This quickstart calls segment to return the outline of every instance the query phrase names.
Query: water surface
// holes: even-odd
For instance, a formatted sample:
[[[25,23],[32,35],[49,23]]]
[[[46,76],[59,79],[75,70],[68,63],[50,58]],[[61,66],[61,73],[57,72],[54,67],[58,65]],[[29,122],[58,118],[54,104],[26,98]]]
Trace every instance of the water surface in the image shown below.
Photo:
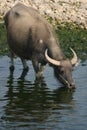
[[[10,61],[9,57],[5,56],[1,56],[0,59],[0,130],[52,130],[86,130],[87,128],[87,61],[83,61],[85,62],[79,64],[79,66],[74,69],[73,74],[73,78],[75,79],[76,85],[76,90],[74,90],[64,89],[62,85],[58,82],[56,80],[54,77],[52,68],[47,65],[46,68],[43,79],[39,81],[35,80],[34,73],[32,66],[32,64],[29,60],[28,63],[30,69],[27,73],[23,72],[22,71],[22,65],[20,59],[18,58],[15,59],[15,69],[13,73],[9,70]]]

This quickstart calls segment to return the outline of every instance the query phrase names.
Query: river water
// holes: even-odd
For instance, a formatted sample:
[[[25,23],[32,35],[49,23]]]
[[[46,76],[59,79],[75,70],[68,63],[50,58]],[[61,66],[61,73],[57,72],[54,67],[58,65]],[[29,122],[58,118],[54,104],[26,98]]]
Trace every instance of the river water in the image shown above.
[[[29,60],[28,63],[30,70],[27,72],[22,72],[22,65],[20,59],[18,58],[15,59],[15,69],[13,73],[9,71],[10,60],[8,56],[1,56],[0,59],[0,130],[87,130],[87,61],[81,62],[73,71],[73,77],[75,80],[76,84],[76,88],[75,90],[65,89],[59,82],[58,83],[54,77],[52,68],[47,65],[44,73],[44,77],[43,79],[39,81],[35,80],[34,73],[32,66],[32,64]]]

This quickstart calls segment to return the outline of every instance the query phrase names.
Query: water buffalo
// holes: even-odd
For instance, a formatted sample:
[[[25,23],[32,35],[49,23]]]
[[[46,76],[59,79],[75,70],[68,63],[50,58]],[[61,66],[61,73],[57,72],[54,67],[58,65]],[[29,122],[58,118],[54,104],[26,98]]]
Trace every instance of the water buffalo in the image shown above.
[[[50,63],[54,70],[54,74],[57,79],[58,81],[58,79],[66,86],[71,88],[75,87],[75,84],[72,77],[72,69],[75,64],[76,64],[77,60],[77,56],[74,50],[72,48],[71,50],[73,54],[73,58],[71,60],[67,59],[65,59],[60,47],[59,44],[58,40],[52,26],[47,22],[47,20],[40,15],[37,10],[33,9],[32,7],[28,7],[20,3],[18,3],[7,12],[4,18],[7,31],[7,39],[10,50],[11,56],[11,68],[14,68],[14,64],[13,60],[14,54],[15,54],[21,58],[23,65],[24,69],[27,69],[28,67],[26,63],[26,60],[31,60],[32,62],[35,73],[38,78],[42,76],[46,63]]]

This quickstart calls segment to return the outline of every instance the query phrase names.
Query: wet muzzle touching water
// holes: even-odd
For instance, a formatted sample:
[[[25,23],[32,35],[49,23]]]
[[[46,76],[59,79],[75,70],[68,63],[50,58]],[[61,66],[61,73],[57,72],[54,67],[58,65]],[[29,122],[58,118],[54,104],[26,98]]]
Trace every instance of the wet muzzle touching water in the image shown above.
[[[71,88],[75,89],[75,82],[73,81],[69,83],[62,75],[59,75],[59,77],[61,81],[62,83],[63,81],[63,83],[67,88]]]

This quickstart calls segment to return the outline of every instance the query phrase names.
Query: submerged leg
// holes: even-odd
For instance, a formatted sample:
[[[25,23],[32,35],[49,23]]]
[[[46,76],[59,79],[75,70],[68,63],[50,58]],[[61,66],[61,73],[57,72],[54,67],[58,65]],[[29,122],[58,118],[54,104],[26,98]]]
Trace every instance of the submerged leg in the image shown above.
[[[24,70],[28,70],[29,68],[27,64],[25,59],[21,58],[22,64],[23,64],[23,68]]]
[[[41,65],[40,67],[37,59],[33,59],[32,61],[35,72],[35,74],[36,78],[40,78],[43,77],[43,73],[45,66],[46,65]]]
[[[14,69],[14,54],[11,50],[10,53],[10,57],[11,61],[10,66],[10,70],[13,71]]]
[[[37,60],[33,59],[32,58],[32,62],[35,73],[36,78],[39,78],[40,76],[39,68],[39,64]]]
[[[41,65],[40,68],[40,72],[43,77],[43,75],[45,69],[45,65]]]

